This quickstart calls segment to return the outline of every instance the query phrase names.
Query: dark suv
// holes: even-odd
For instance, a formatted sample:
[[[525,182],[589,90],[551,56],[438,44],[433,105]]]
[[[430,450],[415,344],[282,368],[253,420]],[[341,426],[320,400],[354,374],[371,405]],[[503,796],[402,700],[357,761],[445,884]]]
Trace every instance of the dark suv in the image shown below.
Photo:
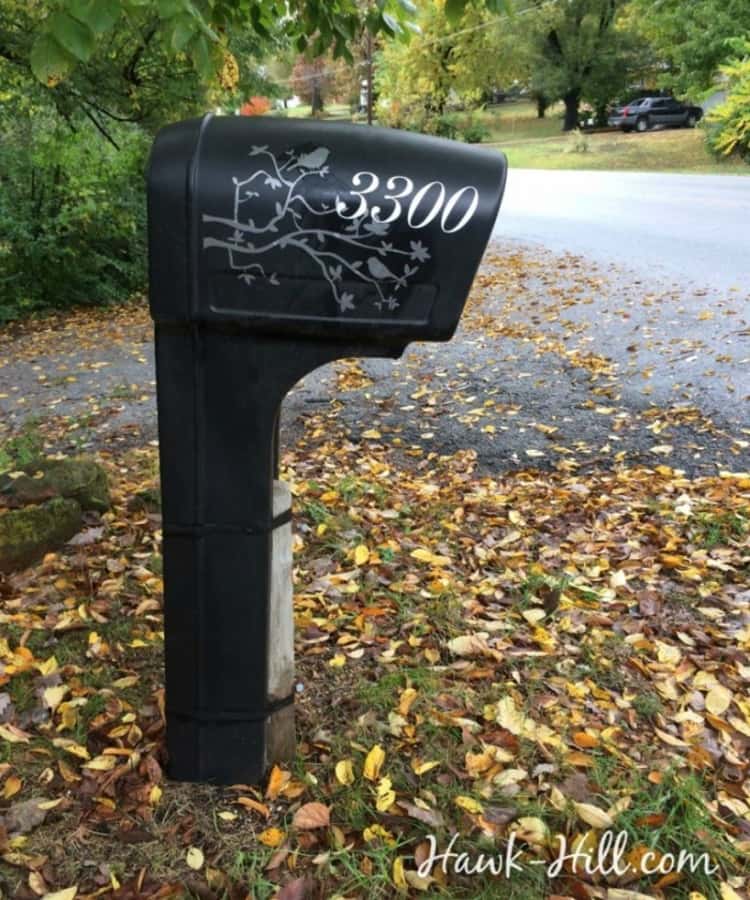
[[[700,107],[685,105],[672,98],[666,97],[646,97],[628,104],[615,110],[608,120],[609,125],[628,132],[633,130],[644,132],[657,125],[668,127],[686,127],[693,128],[704,114]]]

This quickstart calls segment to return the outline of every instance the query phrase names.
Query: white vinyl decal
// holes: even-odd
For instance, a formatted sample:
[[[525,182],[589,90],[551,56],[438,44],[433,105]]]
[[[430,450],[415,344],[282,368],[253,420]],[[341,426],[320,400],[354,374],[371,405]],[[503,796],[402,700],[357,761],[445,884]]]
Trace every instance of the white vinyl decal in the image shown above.
[[[291,148],[278,156],[266,146],[254,146],[249,155],[256,163],[254,171],[246,177],[235,177],[231,216],[202,214],[203,225],[216,227],[214,234],[203,237],[203,249],[218,248],[226,250],[230,269],[248,286],[259,278],[278,287],[278,272],[268,271],[259,257],[281,248],[296,251],[314,262],[342,312],[355,310],[355,295],[342,286],[344,281],[371,285],[374,306],[392,311],[399,308],[398,294],[431,258],[430,249],[420,239],[408,240],[408,246],[396,246],[389,234],[402,218],[413,232],[423,229],[439,218],[438,226],[444,234],[453,234],[464,228],[475,214],[479,201],[477,188],[467,185],[448,197],[445,185],[437,180],[417,187],[412,179],[404,175],[389,176],[381,193],[381,178],[373,172],[362,171],[353,175],[348,198],[345,191],[319,191],[313,179],[333,179],[327,147]],[[269,201],[269,193],[278,199]]]

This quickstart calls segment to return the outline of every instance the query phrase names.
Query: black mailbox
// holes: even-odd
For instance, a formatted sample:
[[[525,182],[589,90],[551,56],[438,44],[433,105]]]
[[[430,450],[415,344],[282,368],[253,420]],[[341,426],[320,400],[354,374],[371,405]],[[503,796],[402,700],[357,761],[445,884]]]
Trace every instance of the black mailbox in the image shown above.
[[[270,118],[209,116],[169,126],[160,132],[152,150],[149,179],[150,308],[155,321],[164,535],[167,729],[171,776],[182,779],[240,783],[260,779],[270,759],[266,724],[292,697],[269,699],[267,689],[269,597],[271,571],[272,497],[279,409],[286,392],[307,372],[338,357],[399,355],[411,340],[447,340],[453,334],[498,213],[507,167],[502,153],[388,129]]]

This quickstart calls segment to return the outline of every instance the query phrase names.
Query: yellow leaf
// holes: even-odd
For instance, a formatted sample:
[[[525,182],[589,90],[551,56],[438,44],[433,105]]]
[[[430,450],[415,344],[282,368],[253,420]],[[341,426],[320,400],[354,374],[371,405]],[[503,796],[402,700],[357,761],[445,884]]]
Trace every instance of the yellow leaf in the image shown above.
[[[592,804],[576,802],[574,806],[579,817],[587,824],[594,828],[601,829],[611,828],[614,824],[611,816],[605,811]]]
[[[268,806],[253,798],[244,796],[237,798],[236,803],[248,809],[251,809],[257,812],[266,818],[269,818],[270,812]]]
[[[365,565],[369,561],[370,553],[366,545],[360,544],[355,548],[354,555],[354,561],[357,566]]]
[[[393,879],[396,888],[401,891],[408,889],[408,884],[405,877],[404,870],[404,864],[402,856],[398,856],[394,861],[392,869]]]
[[[30,736],[14,726],[10,725],[4,725],[0,724],[0,738],[10,743],[25,743],[29,742]]]
[[[722,882],[720,886],[720,892],[721,900],[741,900],[740,895],[726,882]]]
[[[13,775],[8,778],[4,784],[3,795],[4,799],[8,799],[12,797],[21,790],[23,782],[17,776]]]
[[[461,657],[468,657],[481,655],[489,649],[486,640],[486,633],[477,633],[479,634],[462,635],[448,641],[447,648],[453,655]]]
[[[496,705],[496,722],[503,728],[515,735],[519,735],[523,733],[524,727],[525,717],[516,706],[512,697],[507,696],[500,699]]]
[[[376,807],[379,812],[386,812],[392,806],[395,801],[396,797],[395,793],[392,788],[392,783],[390,778],[386,776],[379,781],[377,786],[376,801]]]
[[[654,728],[654,731],[660,739],[670,746],[689,749],[689,744],[683,740],[672,735],[658,728]]]
[[[454,798],[454,803],[460,808],[471,814],[478,814],[483,812],[483,807],[480,802],[471,797],[463,795],[460,795]]]
[[[706,709],[715,716],[720,716],[724,714],[729,707],[733,698],[732,692],[718,683],[708,693],[706,697]]]
[[[238,814],[228,811],[222,811],[218,813],[218,817],[224,821],[229,822],[235,821],[238,817]]]
[[[411,552],[410,556],[415,559],[438,567],[448,565],[451,561],[449,557],[435,554],[423,548],[419,548]]]
[[[561,811],[565,810],[568,802],[561,790],[553,785],[550,791],[550,803],[556,810]]]
[[[73,900],[77,895],[78,891],[77,885],[58,891],[44,894],[41,900]]]
[[[506,787],[510,785],[519,783],[528,777],[528,771],[518,768],[505,769],[494,777],[493,782],[497,787]]]
[[[57,709],[67,693],[69,689],[65,684],[61,686],[51,687],[46,688],[43,693],[44,704],[53,711]]]
[[[198,847],[190,847],[187,852],[186,857],[187,866],[194,870],[200,870],[204,864],[204,854]]]
[[[406,688],[400,695],[398,710],[399,714],[404,717],[408,716],[411,706],[418,696],[418,692],[413,688]]]
[[[370,429],[363,432],[362,435],[363,438],[377,440],[381,438],[381,433],[375,429]]]
[[[666,665],[677,666],[682,658],[682,653],[678,647],[659,641],[657,641],[657,657],[659,662]]]
[[[517,837],[527,843],[537,845],[543,845],[547,843],[549,832],[546,825],[540,818],[534,817],[521,817],[514,823]]]
[[[279,847],[285,839],[285,835],[284,831],[274,827],[263,830],[258,837],[259,841],[266,846],[273,848]]]
[[[57,738],[52,741],[53,745],[79,758],[86,760],[90,759],[90,755],[87,749],[74,741],[69,739],[61,738]]]
[[[336,762],[335,771],[336,777],[340,784],[348,786],[354,783],[355,778],[352,760],[347,759]]]
[[[369,752],[365,760],[363,774],[368,780],[374,782],[379,779],[381,769],[385,760],[385,753],[380,745],[375,745]]]
[[[465,767],[469,775],[474,778],[477,778],[489,769],[495,764],[495,758],[491,749],[486,749],[480,753],[474,753],[468,750],[465,755]]]
[[[270,775],[268,784],[265,796],[269,799],[273,800],[277,799],[281,791],[289,782],[291,778],[291,774],[281,769],[278,765],[274,765]]]
[[[117,757],[101,755],[88,762],[86,762],[83,768],[98,771],[111,771],[117,764]]]
[[[362,835],[364,840],[369,843],[376,839],[380,839],[389,846],[393,846],[395,843],[392,833],[388,831],[380,825],[376,823],[371,826],[366,827],[363,831]]]
[[[155,807],[159,803],[163,793],[162,788],[158,785],[153,785],[149,793],[149,804]]]
[[[440,761],[423,761],[416,757],[412,759],[411,764],[413,771],[418,775],[422,775],[440,765]]]
[[[336,668],[340,668],[344,666],[346,662],[346,657],[340,653],[336,653],[332,658],[328,660],[329,667]]]

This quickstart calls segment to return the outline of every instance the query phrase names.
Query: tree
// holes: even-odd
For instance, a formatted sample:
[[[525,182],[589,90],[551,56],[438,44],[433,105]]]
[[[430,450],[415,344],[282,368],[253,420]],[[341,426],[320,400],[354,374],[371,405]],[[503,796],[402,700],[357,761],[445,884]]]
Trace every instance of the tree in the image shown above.
[[[624,0],[571,0],[551,6],[541,0],[535,0],[526,9],[527,15],[519,26],[526,29],[531,46],[532,66],[531,86],[535,95],[549,100],[560,99],[565,103],[564,130],[577,128],[580,104],[584,98],[596,106],[604,105],[627,84],[626,36],[617,26],[618,13]]]
[[[510,72],[508,61],[513,58],[503,27],[507,17],[500,17],[483,2],[466,3],[460,19],[453,21],[445,14],[448,4],[445,0],[420,0],[417,17],[420,33],[412,36],[408,45],[391,43],[385,47],[380,57],[376,82],[381,95],[399,115],[421,114],[436,117],[442,116],[452,95],[465,102],[476,102],[489,90],[497,86]]]
[[[322,112],[327,91],[332,82],[331,68],[333,62],[323,57],[310,60],[301,55],[294,66],[290,80],[290,86],[294,93],[311,106],[312,115],[316,115]]]
[[[746,0],[691,0],[690,4],[682,0],[633,0],[630,13],[632,24],[650,43],[661,62],[660,84],[669,88],[678,96],[696,98],[712,88],[719,69],[732,55],[731,40],[739,35],[750,35],[750,3]]]

